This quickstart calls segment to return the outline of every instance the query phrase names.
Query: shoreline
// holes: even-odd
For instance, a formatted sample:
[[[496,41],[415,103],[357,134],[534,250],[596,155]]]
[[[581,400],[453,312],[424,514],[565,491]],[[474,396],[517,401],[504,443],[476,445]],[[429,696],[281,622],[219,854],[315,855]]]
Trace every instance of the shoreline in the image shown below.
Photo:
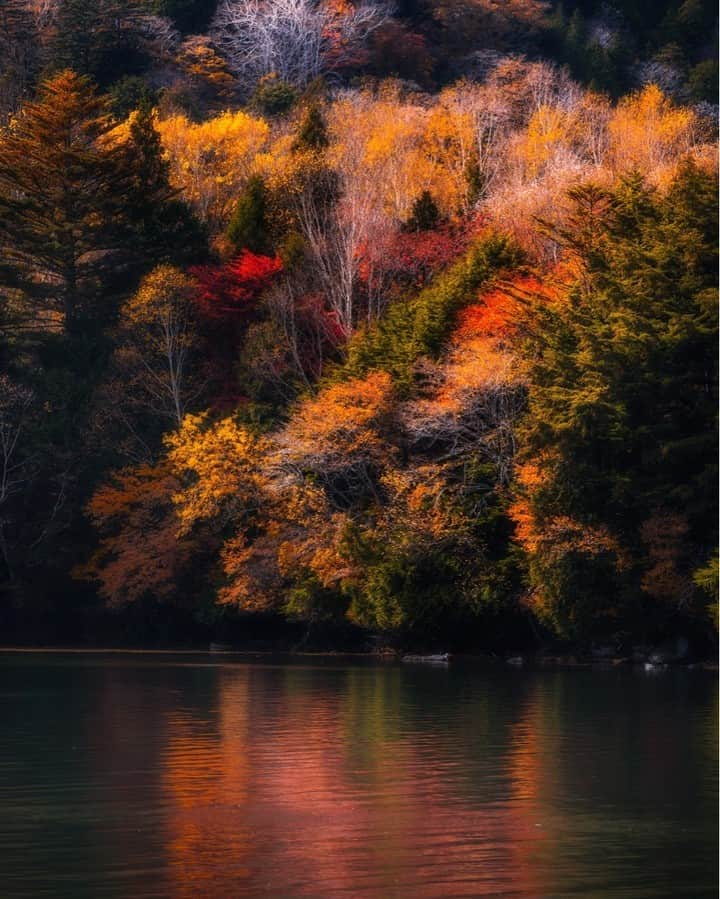
[[[453,664],[469,664],[530,670],[562,669],[607,670],[618,668],[639,668],[656,671],[673,669],[698,670],[719,672],[719,663],[705,658],[652,663],[644,659],[633,659],[626,657],[595,658],[581,653],[553,654],[502,655],[483,653],[463,653],[451,654],[448,660],[439,662],[430,655],[392,651],[337,651],[329,650],[309,651],[241,649],[159,648],[50,646],[0,646],[0,655],[96,655],[189,656],[237,659],[291,658],[296,659],[352,659],[445,668]]]

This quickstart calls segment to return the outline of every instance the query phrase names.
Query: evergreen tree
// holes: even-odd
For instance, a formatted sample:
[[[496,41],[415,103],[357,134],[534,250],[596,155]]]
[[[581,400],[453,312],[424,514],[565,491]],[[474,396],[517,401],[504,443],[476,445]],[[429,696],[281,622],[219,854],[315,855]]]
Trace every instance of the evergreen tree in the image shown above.
[[[313,150],[317,151],[325,149],[329,144],[329,140],[326,123],[320,107],[317,103],[313,102],[307,109],[302,121],[295,141],[293,145],[293,150]]]
[[[29,86],[37,69],[38,45],[38,35],[28,4],[20,0],[4,0],[0,5],[0,119],[14,110],[15,106]]]
[[[129,179],[126,209],[130,230],[127,247],[132,263],[131,270],[141,272],[162,261],[177,264],[203,262],[207,245],[206,235],[200,223],[170,184],[168,161],[164,158],[160,135],[155,127],[152,107],[147,97],[137,110],[130,123],[130,139],[125,149],[127,174]]]
[[[145,63],[139,38],[141,17],[148,10],[137,0],[60,0],[53,36],[48,48],[49,68],[55,71],[71,68],[79,73],[89,75],[102,85],[109,84],[122,74],[135,73],[141,70]]]
[[[269,239],[267,231],[266,210],[267,203],[265,183],[260,176],[252,176],[249,180],[238,201],[227,230],[227,237],[238,251],[248,249],[254,253],[259,254],[267,253],[269,249]]]
[[[88,79],[66,70],[43,84],[37,100],[26,104],[0,142],[0,243],[2,247],[0,276],[5,285],[20,289],[37,304],[38,312],[59,314],[66,333],[76,330],[82,319],[102,315],[98,304],[108,305],[106,287],[116,265],[126,231],[124,201],[129,185],[120,150],[104,139],[113,126],[104,100],[97,95]]]
[[[411,215],[405,226],[406,230],[411,231],[430,231],[437,227],[440,219],[440,213],[432,195],[428,190],[424,190],[421,194],[414,202],[412,208]]]
[[[688,579],[696,556],[707,557],[716,537],[715,487],[717,476],[717,313],[715,307],[716,255],[716,180],[689,164],[682,169],[666,196],[658,196],[636,175],[628,176],[607,200],[603,213],[596,192],[580,192],[586,219],[590,208],[602,216],[600,234],[596,222],[571,242],[567,236],[560,241],[573,247],[583,265],[583,274],[563,302],[535,307],[528,346],[531,365],[529,410],[521,435],[523,461],[539,468],[527,496],[536,531],[548,539],[533,537],[530,559],[530,584],[544,596],[541,615],[563,635],[581,636],[611,614],[616,625],[634,611],[657,623],[663,614],[659,606],[638,607],[642,579],[652,567],[652,530],[663,530],[657,522],[672,521],[686,537],[672,564]],[[564,527],[565,550],[559,551],[558,524]],[[595,534],[595,545],[590,552],[590,534]]]

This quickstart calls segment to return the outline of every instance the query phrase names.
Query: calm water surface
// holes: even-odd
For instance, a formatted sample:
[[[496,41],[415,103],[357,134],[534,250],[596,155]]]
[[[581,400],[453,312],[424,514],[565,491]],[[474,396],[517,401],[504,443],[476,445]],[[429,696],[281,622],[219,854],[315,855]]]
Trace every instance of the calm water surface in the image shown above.
[[[0,898],[153,897],[312,899],[417,899],[492,896],[545,897],[696,897],[717,895],[717,688],[715,676],[706,672],[484,670],[460,665],[441,668],[328,660],[287,663],[201,655],[0,654]]]

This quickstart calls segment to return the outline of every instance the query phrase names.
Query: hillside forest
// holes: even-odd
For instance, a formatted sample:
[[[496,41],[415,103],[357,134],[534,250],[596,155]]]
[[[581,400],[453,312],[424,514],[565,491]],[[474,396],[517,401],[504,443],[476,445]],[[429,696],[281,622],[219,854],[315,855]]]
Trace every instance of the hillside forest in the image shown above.
[[[683,634],[711,646],[717,629],[717,7],[706,0],[506,0],[0,0],[0,640],[9,643],[194,644],[212,639],[339,648],[366,644],[478,650],[550,644],[631,646]]]

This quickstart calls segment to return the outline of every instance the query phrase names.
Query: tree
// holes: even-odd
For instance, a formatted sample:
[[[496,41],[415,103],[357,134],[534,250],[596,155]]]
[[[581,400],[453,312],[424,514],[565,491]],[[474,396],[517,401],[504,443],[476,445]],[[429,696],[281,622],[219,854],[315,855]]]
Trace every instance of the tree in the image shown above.
[[[601,234],[571,244],[581,275],[565,290],[565,301],[548,303],[545,296],[534,305],[527,342],[530,387],[528,413],[520,430],[521,453],[517,488],[520,500],[513,510],[518,539],[527,553],[532,602],[541,618],[562,635],[576,637],[613,628],[661,627],[672,614],[692,614],[690,573],[693,559],[713,546],[717,523],[710,486],[716,476],[716,358],[717,312],[709,303],[716,248],[715,211],[710,204],[717,180],[690,163],[684,165],[665,196],[649,189],[638,175],[625,178],[611,195],[601,221]],[[644,591],[653,600],[639,601]]]
[[[129,186],[122,149],[105,140],[113,126],[105,100],[97,96],[88,78],[65,71],[42,84],[38,98],[26,104],[0,141],[0,241],[3,257],[0,272],[5,285],[20,289],[36,303],[38,313],[55,317],[68,334],[77,330],[85,320],[107,317],[110,287],[128,230],[124,198]]]
[[[207,237],[202,226],[179,195],[179,190],[171,186],[169,161],[164,157],[160,133],[156,127],[156,117],[149,100],[145,98],[130,119],[128,139],[124,147],[127,159],[127,170],[130,180],[126,202],[126,210],[130,221],[132,232],[128,239],[129,248],[141,266],[148,258],[152,262],[192,263],[201,261],[206,254]]]
[[[253,518],[261,506],[265,480],[261,467],[264,455],[267,451],[267,441],[241,426],[230,417],[211,423],[205,415],[186,415],[181,428],[166,437],[168,461],[180,480],[180,488],[173,495],[181,535],[188,533],[200,522],[211,522],[220,527],[231,522],[237,527]]]
[[[213,0],[155,0],[155,5],[159,14],[170,18],[182,32],[197,34],[205,31],[214,13],[216,4]]]
[[[249,85],[272,72],[293,85],[305,86],[324,71],[338,68],[354,57],[357,47],[388,18],[385,8],[369,0],[355,5],[326,2],[314,3],[309,0],[221,0],[212,24],[211,34],[228,60],[230,67]]]
[[[198,282],[197,302],[202,314],[210,318],[227,322],[245,323],[255,313],[255,305],[262,291],[266,289],[274,277],[282,268],[282,263],[279,257],[271,257],[253,253],[245,249],[236,259],[219,266],[196,267],[192,270]]]
[[[630,95],[619,102],[609,122],[610,156],[617,172],[624,172],[633,169],[653,174],[656,181],[668,166],[673,171],[677,160],[690,151],[695,141],[696,116],[692,109],[674,105],[655,84],[650,84],[637,93]]]
[[[168,266],[159,266],[144,278],[137,292],[122,306],[120,318],[124,338],[121,343],[120,352],[127,380],[126,387],[143,396],[140,402],[154,414],[169,420],[177,427],[181,426],[192,391],[189,358],[195,339],[193,319],[195,284],[179,270]]]
[[[330,496],[342,505],[351,496],[373,493],[378,473],[393,452],[387,438],[392,428],[393,385],[387,373],[375,372],[366,377],[328,386],[316,396],[303,400],[278,439],[281,462],[291,469],[310,473],[324,484]]]
[[[142,465],[117,472],[95,492],[87,506],[87,514],[101,536],[99,547],[88,562],[77,567],[74,572],[75,578],[97,581],[100,586],[100,594],[110,606],[119,606],[136,601],[147,595],[163,600],[172,597],[183,574],[187,583],[188,566],[198,549],[195,542],[178,534],[179,527],[172,498],[181,485],[180,480],[165,461],[155,465]]]
[[[267,253],[269,246],[267,215],[267,193],[264,181],[260,176],[255,175],[250,177],[238,200],[227,230],[227,237],[238,252],[245,249],[257,254]]]
[[[292,85],[280,78],[274,73],[270,73],[259,80],[251,99],[251,104],[266,116],[279,116],[289,111],[298,99],[298,92]]]
[[[265,151],[270,130],[266,122],[241,111],[224,113],[200,123],[192,123],[186,116],[177,115],[157,121],[157,126],[170,167],[170,180],[173,187],[179,190],[186,201],[213,233],[224,230],[231,215],[238,196],[253,173],[258,156]]]
[[[26,428],[28,416],[34,398],[32,391],[12,381],[6,375],[0,375],[0,552],[8,578],[12,581],[14,574],[8,537],[8,527],[12,525],[14,519],[11,513],[11,499],[21,492],[26,485],[32,461],[22,442],[23,432]]]
[[[439,222],[440,214],[437,206],[430,192],[425,189],[413,204],[411,215],[406,224],[406,229],[410,231],[431,231],[435,229]]]
[[[321,151],[329,145],[329,140],[326,123],[320,107],[317,103],[311,103],[305,111],[293,146],[293,150]]]
[[[91,76],[105,87],[121,74],[136,74],[147,66],[145,38],[150,37],[159,17],[152,16],[145,0],[97,0],[93,4],[81,0],[62,0],[57,6],[47,50],[50,69],[56,71],[70,68],[81,74]]]
[[[23,0],[5,0],[0,9],[0,122],[4,122],[7,116],[14,112],[18,104],[32,82],[38,63],[38,32],[28,4]]]

